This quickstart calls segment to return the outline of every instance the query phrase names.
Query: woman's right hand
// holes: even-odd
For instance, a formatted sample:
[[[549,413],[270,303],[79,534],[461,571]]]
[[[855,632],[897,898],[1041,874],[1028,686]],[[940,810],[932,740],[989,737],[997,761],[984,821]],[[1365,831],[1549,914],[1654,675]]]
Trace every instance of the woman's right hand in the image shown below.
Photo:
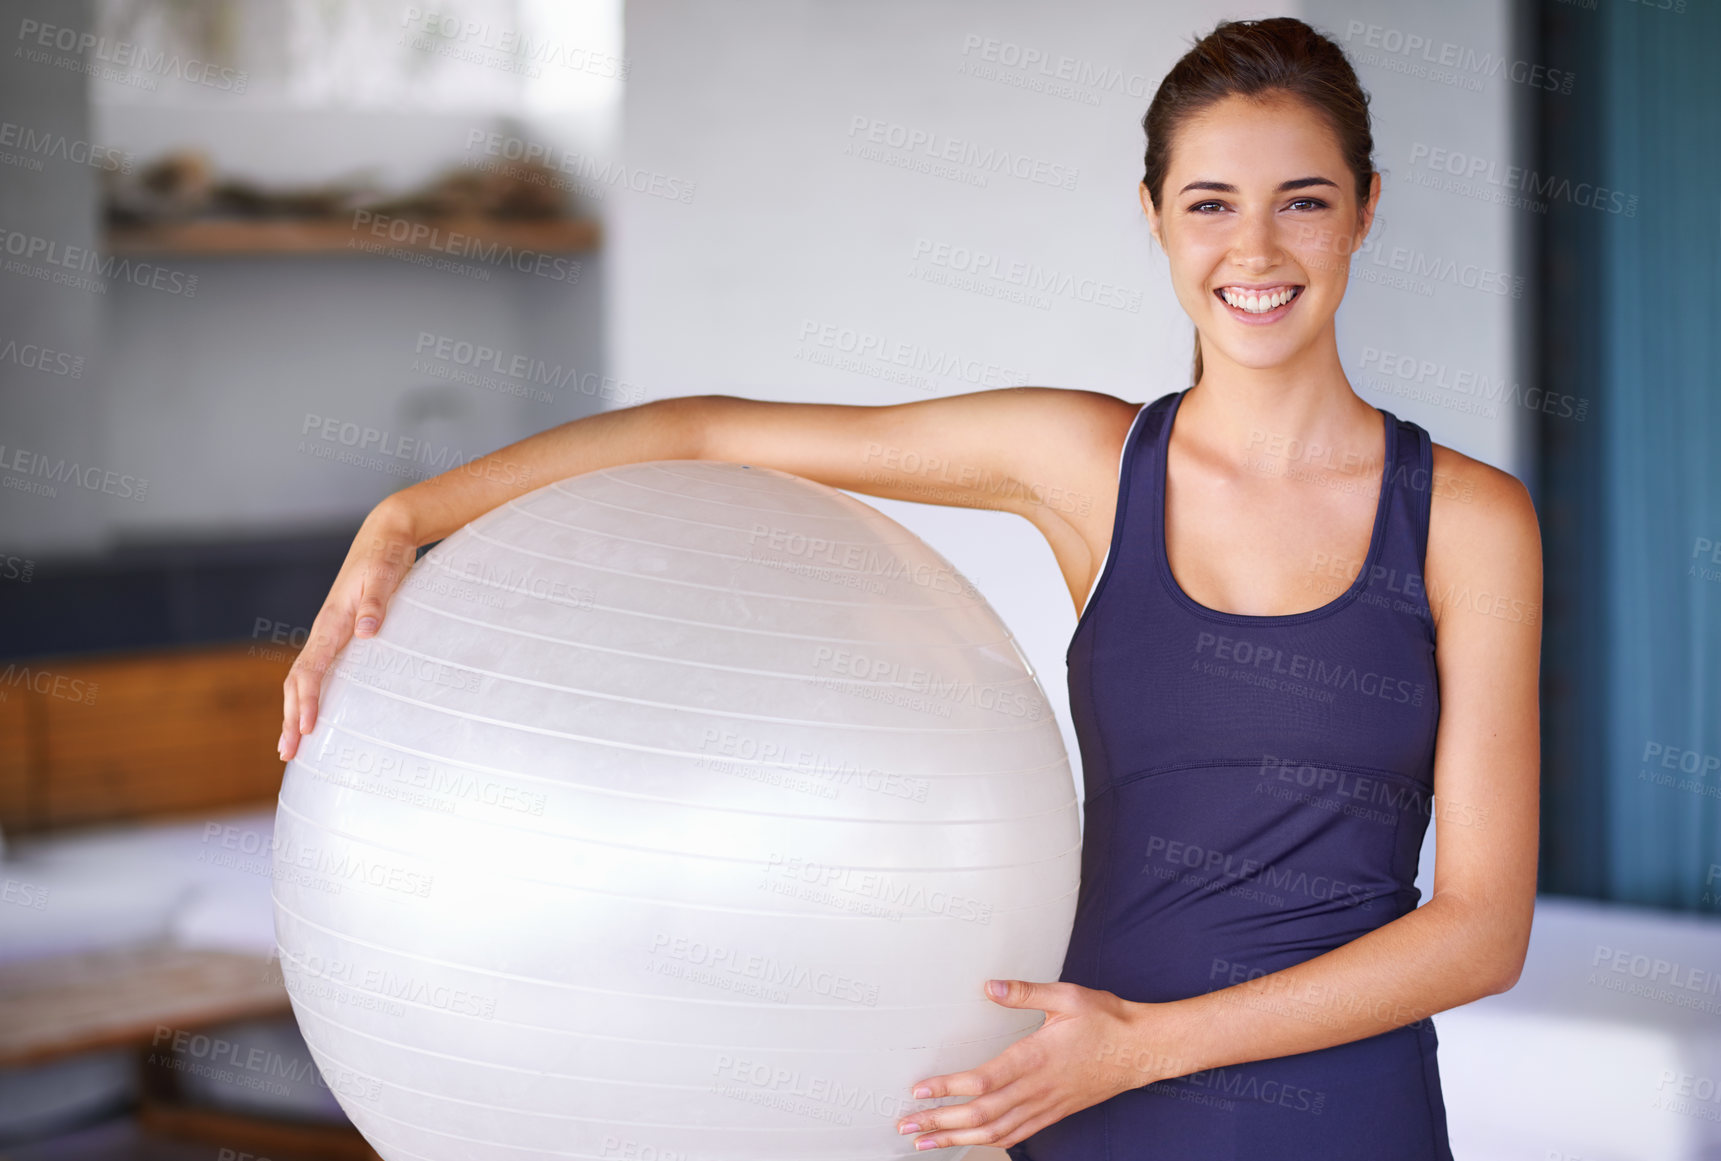
[[[398,506],[385,500],[366,517],[300,652],[284,682],[284,716],[279,752],[283,762],[293,759],[302,736],[311,732],[316,723],[323,676],[342,647],[353,637],[369,638],[379,630],[388,601],[416,559],[417,543],[411,522]]]

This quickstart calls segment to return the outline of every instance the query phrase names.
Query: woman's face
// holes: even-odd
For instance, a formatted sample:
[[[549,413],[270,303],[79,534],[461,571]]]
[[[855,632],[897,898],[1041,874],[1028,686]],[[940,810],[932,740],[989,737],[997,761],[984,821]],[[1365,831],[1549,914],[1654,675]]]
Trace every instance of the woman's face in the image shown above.
[[[1374,177],[1367,206],[1358,208],[1352,174],[1328,125],[1301,100],[1280,96],[1264,101],[1229,96],[1181,124],[1173,142],[1160,212],[1155,212],[1145,184],[1139,193],[1154,237],[1168,257],[1175,293],[1201,334],[1205,367],[1213,368],[1219,356],[1253,370],[1288,365],[1330,338],[1334,315],[1348,282],[1349,258],[1367,233],[1379,195],[1379,176]]]

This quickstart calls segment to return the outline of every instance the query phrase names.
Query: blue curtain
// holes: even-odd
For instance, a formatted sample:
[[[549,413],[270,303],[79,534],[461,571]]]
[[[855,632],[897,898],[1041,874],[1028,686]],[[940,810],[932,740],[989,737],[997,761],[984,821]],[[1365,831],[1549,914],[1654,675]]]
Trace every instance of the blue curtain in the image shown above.
[[[1602,206],[1554,194],[1540,223],[1542,386],[1589,400],[1581,421],[1554,411],[1541,416],[1538,491],[1547,567],[1544,636],[1544,789],[1542,890],[1721,914],[1721,534],[1721,122],[1721,0],[1597,0],[1595,7],[1545,0],[1537,7],[1541,63],[1574,71],[1573,92],[1538,96],[1538,170],[1552,181],[1589,182],[1611,192]]]

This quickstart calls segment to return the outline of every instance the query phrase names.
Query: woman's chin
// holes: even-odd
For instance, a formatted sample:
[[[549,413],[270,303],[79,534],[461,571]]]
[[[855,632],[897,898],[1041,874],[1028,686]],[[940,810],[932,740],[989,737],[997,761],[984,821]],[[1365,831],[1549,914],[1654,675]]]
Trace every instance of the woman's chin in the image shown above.
[[[1265,342],[1218,346],[1203,339],[1204,352],[1214,352],[1226,362],[1241,369],[1253,371],[1268,371],[1286,367],[1296,361],[1303,349],[1300,345],[1284,342]],[[1205,359],[1207,366],[1212,366],[1218,360],[1208,355]]]

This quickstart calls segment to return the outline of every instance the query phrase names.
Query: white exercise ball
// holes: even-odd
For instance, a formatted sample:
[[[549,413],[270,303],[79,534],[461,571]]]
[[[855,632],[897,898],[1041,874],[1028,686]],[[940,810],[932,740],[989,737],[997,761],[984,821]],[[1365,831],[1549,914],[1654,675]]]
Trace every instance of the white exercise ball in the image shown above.
[[[769,468],[705,460],[664,460],[604,469],[556,482],[489,512],[438,544],[412,567],[375,638],[350,641],[327,676],[317,725],[285,772],[274,841],[275,921],[280,960],[300,1029],[329,1088],[384,1161],[773,1161],[869,1161],[915,1154],[894,1120],[939,1102],[911,1099],[916,1080],[980,1065],[1041,1024],[1040,1012],[1002,1008],[982,995],[986,978],[1057,979],[1073,923],[1080,857],[1076,795],[1059,729],[1034,673],[996,613],[948,561],[893,520],[844,492]]]

